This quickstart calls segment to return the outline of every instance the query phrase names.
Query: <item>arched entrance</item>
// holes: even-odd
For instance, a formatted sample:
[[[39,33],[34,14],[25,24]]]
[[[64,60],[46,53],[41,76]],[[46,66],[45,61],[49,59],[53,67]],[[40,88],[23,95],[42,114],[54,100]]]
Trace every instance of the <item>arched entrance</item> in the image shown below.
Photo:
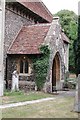
[[[59,54],[57,52],[56,54],[53,61],[52,72],[52,93],[55,86],[57,86],[57,82],[58,84],[60,80],[60,63]]]

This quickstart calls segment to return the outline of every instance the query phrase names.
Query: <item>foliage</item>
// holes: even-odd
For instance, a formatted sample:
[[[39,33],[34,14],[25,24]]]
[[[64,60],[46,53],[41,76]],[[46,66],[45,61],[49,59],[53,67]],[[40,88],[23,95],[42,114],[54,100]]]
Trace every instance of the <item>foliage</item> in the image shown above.
[[[75,60],[76,72],[77,77],[79,73],[80,75],[80,15],[78,18],[78,35],[77,39],[74,43],[74,48],[75,56]]]
[[[33,62],[33,64],[35,72],[35,80],[38,90],[41,90],[42,89],[46,79],[48,67],[49,65],[49,61],[50,49],[49,51],[48,46],[46,46],[42,45],[40,48],[41,53],[42,53],[41,57],[35,58]]]
[[[69,67],[73,69],[69,69],[72,70],[73,70],[74,67],[75,69],[75,58],[74,49],[74,45],[73,45],[77,38],[77,26],[78,28],[77,19],[77,15],[72,11],[66,10],[62,10],[60,11],[55,15],[58,15],[60,17],[60,21],[62,28],[62,30],[63,28],[66,35],[67,35],[70,40],[70,47],[69,60]]]
[[[8,90],[4,91],[4,96],[16,96],[24,94],[23,91],[12,92]]]

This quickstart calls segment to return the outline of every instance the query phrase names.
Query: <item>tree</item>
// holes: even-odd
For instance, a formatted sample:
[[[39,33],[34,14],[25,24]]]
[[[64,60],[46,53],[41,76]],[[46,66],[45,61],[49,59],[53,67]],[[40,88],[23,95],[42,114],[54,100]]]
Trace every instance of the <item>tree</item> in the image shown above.
[[[80,15],[78,18],[78,36],[76,40],[74,42],[74,48],[75,56],[75,60],[76,72],[77,77],[79,73],[80,75]]]
[[[78,28],[77,15],[72,11],[66,10],[62,10],[60,11],[56,14],[54,14],[60,17],[60,21],[62,28],[63,30],[64,28],[64,33],[67,35],[70,40],[70,47],[69,52],[70,50],[69,57],[69,68],[71,72],[75,72],[73,71],[75,67],[75,59],[74,48],[74,44],[77,38],[77,26]]]

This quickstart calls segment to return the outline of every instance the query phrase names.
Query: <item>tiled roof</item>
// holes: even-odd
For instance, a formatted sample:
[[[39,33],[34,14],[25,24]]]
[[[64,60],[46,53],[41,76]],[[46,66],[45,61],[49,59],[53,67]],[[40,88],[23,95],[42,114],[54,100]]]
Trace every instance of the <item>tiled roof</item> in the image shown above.
[[[7,53],[10,54],[39,54],[40,53],[39,49],[40,45],[44,42],[44,38],[45,38],[50,26],[50,24],[38,24],[40,25],[35,25],[23,27],[14,41],[9,49]]]
[[[67,43],[70,43],[69,39],[65,34],[64,32],[61,32],[62,40]]]
[[[15,0],[30,10],[44,19],[49,22],[52,22],[53,18],[53,16],[44,4],[41,0],[37,0],[37,2],[27,2],[30,0]],[[34,0],[32,0],[32,1],[33,1]]]

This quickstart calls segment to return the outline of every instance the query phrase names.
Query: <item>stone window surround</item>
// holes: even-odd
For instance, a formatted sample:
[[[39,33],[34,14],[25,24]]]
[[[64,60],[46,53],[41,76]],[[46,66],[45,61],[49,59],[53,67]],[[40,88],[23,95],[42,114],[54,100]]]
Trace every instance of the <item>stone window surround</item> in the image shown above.
[[[20,68],[19,72],[22,73],[23,73],[27,74],[29,71],[29,62],[27,60],[23,59],[21,59],[20,62]]]
[[[19,76],[30,76],[31,74],[31,63],[32,63],[30,59],[29,58],[24,56],[25,57],[20,57],[19,61],[18,59],[17,69],[19,73]],[[23,61],[27,61],[28,63],[28,73],[20,73],[20,63],[21,59]],[[23,69],[25,69],[24,67]]]

